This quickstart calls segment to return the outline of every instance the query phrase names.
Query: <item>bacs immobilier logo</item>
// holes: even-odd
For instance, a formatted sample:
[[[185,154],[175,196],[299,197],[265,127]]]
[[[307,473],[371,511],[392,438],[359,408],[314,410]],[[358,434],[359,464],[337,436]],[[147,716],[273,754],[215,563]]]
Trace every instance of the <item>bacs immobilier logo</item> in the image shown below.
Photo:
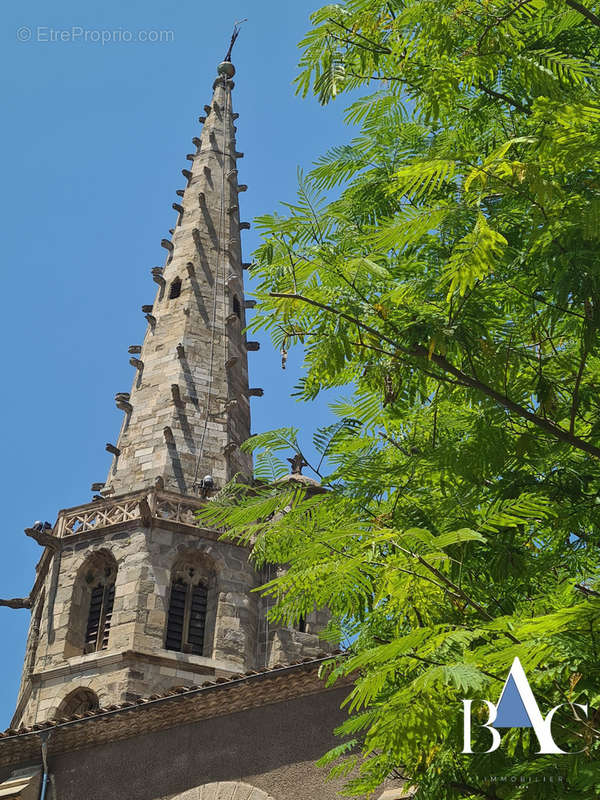
[[[569,705],[573,710],[578,709],[587,718],[589,705],[562,703],[549,710],[545,718],[542,714],[519,659],[516,656],[496,705],[488,700],[476,701],[469,699],[463,699],[464,726],[464,744],[462,753],[472,754],[471,735],[472,726],[471,711],[473,702],[483,702],[487,707],[489,714],[488,721],[478,726],[490,732],[493,742],[485,753],[492,753],[500,747],[502,739],[499,729],[518,728],[531,728],[539,743],[538,754],[567,754],[554,741],[552,733],[552,723],[554,715],[562,706]]]

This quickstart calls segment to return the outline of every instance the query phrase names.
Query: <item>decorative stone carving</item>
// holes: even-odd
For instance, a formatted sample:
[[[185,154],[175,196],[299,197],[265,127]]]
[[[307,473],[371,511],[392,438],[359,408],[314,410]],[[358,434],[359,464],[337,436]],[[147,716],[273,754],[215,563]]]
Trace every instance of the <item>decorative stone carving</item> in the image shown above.
[[[162,288],[165,286],[166,282],[163,276],[163,271],[164,271],[162,267],[154,267],[151,271],[152,277],[154,282],[155,282]],[[177,204],[174,203],[173,206],[175,207]],[[141,347],[140,350],[141,353]]]
[[[72,513],[66,512],[61,512],[57,524],[59,537],[75,534],[79,534],[100,528],[140,518],[139,503],[142,495],[138,495],[134,499],[117,501],[106,500],[101,503],[95,503],[93,508],[86,507],[85,511]]]

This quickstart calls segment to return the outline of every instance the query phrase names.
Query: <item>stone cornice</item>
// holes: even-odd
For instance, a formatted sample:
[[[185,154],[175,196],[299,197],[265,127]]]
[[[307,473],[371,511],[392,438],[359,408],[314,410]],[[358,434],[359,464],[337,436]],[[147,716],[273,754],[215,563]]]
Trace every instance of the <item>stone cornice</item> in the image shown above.
[[[140,662],[153,663],[206,675],[210,675],[218,673],[236,673],[240,667],[237,663],[172,651],[165,650],[152,652],[140,650],[127,650],[118,652],[99,651],[83,656],[74,657],[59,666],[51,667],[35,672],[32,676],[33,683],[74,675],[82,675],[90,671],[96,671],[106,666],[122,663],[128,666],[133,662]]]

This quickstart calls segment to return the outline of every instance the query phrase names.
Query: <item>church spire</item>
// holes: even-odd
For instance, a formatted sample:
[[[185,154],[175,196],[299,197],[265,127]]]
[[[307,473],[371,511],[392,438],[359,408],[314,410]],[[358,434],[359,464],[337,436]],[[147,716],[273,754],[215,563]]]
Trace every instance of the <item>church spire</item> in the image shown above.
[[[238,448],[250,433],[247,345],[244,334],[245,312],[240,231],[250,225],[240,222],[238,195],[247,188],[238,183],[237,161],[243,156],[236,148],[232,93],[235,68],[228,59],[219,65],[211,104],[206,106],[201,136],[193,139],[196,151],[187,156],[192,164],[182,171],[187,185],[173,205],[178,217],[170,238],[161,241],[167,253],[164,265],[150,270],[158,287],[153,305],[141,306],[149,325],[142,345],[129,347],[135,374],[131,393],[118,393],[116,403],[126,413],[117,443],[106,445],[114,457],[102,494],[122,494],[148,486],[158,479],[164,487],[182,494],[198,494],[207,475],[218,487],[238,473],[250,477],[252,460]]]

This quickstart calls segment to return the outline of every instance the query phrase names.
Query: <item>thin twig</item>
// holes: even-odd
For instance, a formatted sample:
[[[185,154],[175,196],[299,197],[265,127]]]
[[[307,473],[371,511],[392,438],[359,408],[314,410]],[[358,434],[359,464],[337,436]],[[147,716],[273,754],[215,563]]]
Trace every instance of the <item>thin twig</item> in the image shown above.
[[[341,28],[351,35],[355,35],[362,39],[366,42],[370,44],[379,49],[380,52],[387,54],[391,54],[392,51],[388,47],[384,46],[377,42],[349,28],[338,21],[328,17],[328,21],[337,26]]]
[[[529,114],[530,112],[528,108],[524,106],[513,98],[505,94],[496,91],[488,87],[480,81],[478,85],[481,90],[490,97],[501,100],[525,114]]]

